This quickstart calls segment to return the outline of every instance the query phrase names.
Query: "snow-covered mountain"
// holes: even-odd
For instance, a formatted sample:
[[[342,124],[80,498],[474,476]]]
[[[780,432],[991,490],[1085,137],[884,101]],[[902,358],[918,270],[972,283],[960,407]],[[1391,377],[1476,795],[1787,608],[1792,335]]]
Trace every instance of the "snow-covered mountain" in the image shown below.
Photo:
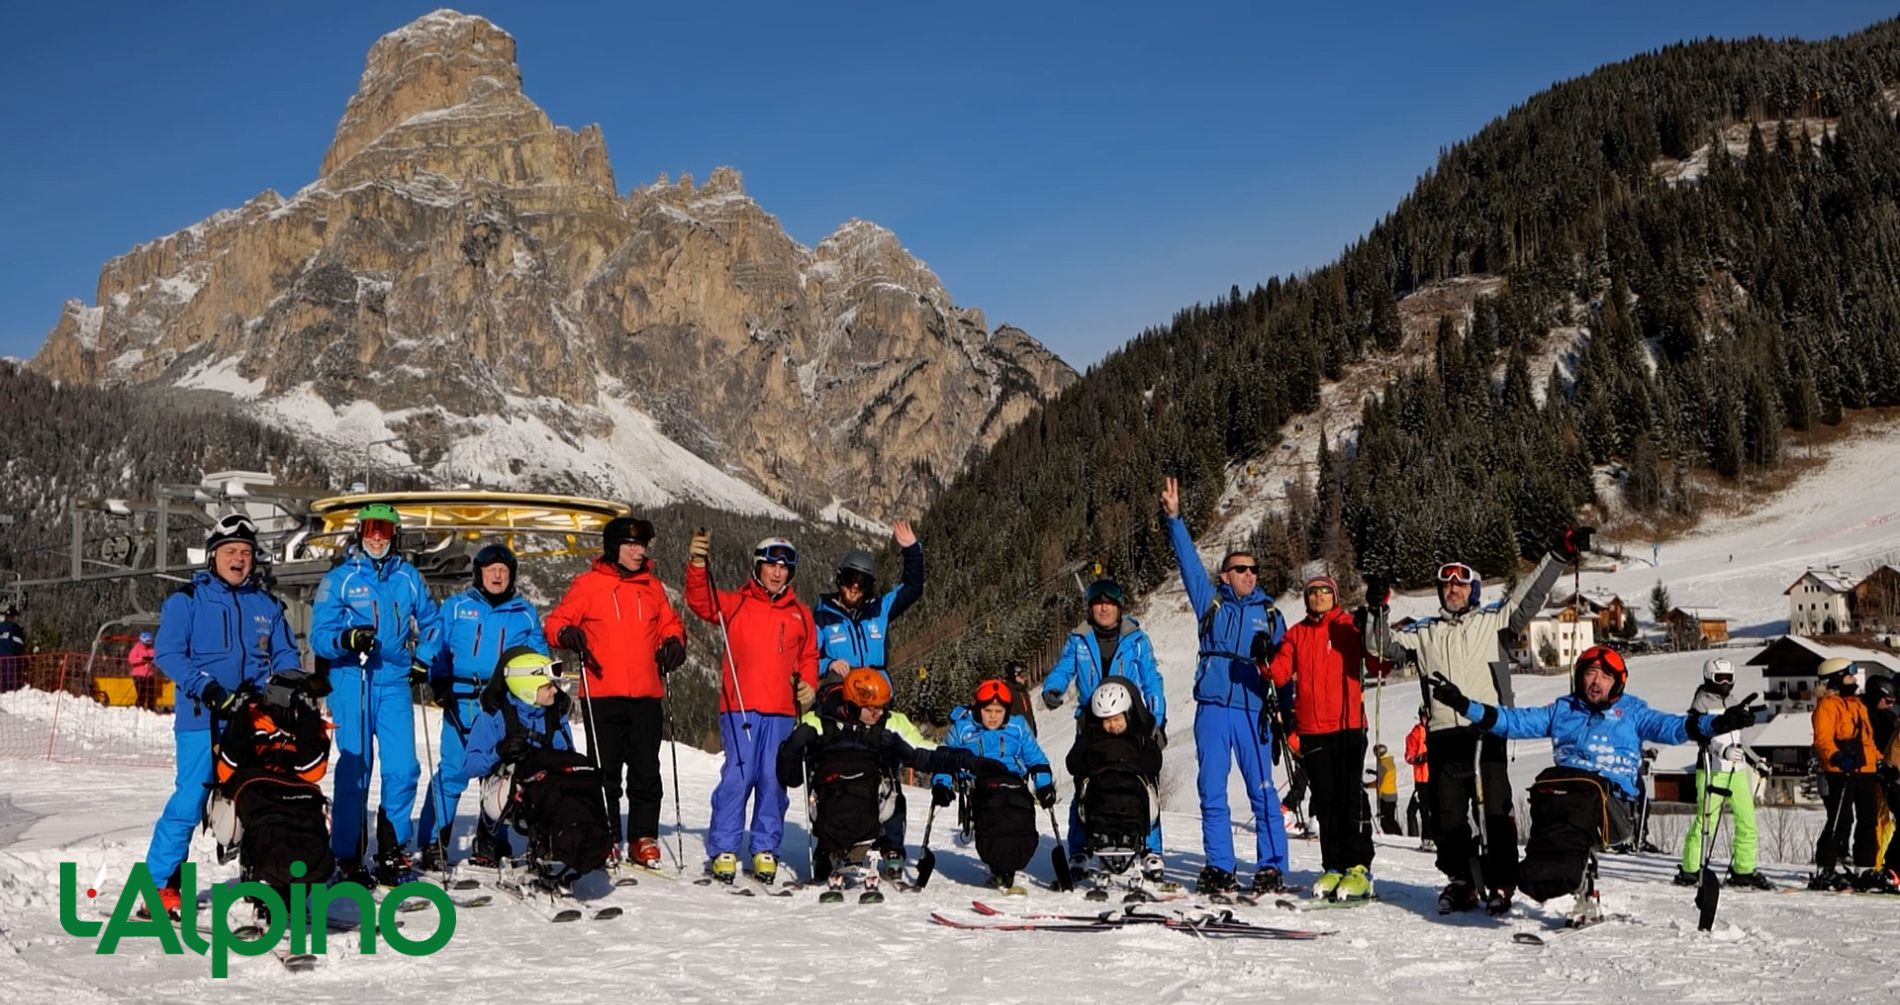
[[[487,20],[443,9],[379,39],[314,181],[287,199],[271,191],[105,263],[95,305],[71,300],[31,367],[59,380],[211,391],[329,441],[345,461],[414,467],[440,481],[530,484],[658,503],[682,497],[755,512],[837,504],[865,514],[918,508],[979,449],[1076,375],[1026,334],[956,305],[935,275],[881,226],[851,219],[813,248],[798,244],[747,193],[733,168],[617,192],[600,130],[557,127],[523,92],[513,38]]]

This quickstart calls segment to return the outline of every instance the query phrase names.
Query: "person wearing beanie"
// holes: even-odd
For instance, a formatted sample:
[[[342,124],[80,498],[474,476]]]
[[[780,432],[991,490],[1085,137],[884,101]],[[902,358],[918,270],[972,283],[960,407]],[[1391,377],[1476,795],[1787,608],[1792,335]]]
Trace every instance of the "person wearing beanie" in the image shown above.
[[[443,644],[431,667],[429,683],[433,701],[443,711],[437,768],[425,792],[417,831],[423,844],[419,867],[423,872],[442,873],[449,869],[454,848],[452,830],[458,806],[469,776],[463,765],[470,728],[480,714],[480,696],[501,653],[521,645],[545,656],[549,651],[538,614],[517,588],[518,562],[513,552],[501,543],[490,543],[478,550],[472,562],[473,584],[466,590],[442,601]],[[477,866],[493,867],[498,859],[487,831],[477,828],[470,861]]]
[[[651,565],[649,550],[655,535],[651,522],[622,516],[609,521],[602,530],[603,555],[577,576],[544,622],[545,637],[576,656],[580,672],[587,674],[583,713],[591,749],[599,755],[617,853],[625,839],[627,860],[649,869],[659,866],[662,853],[657,837],[664,793],[659,753],[662,738],[665,679],[686,661],[684,625]],[[628,800],[623,830],[620,810],[623,788]]]

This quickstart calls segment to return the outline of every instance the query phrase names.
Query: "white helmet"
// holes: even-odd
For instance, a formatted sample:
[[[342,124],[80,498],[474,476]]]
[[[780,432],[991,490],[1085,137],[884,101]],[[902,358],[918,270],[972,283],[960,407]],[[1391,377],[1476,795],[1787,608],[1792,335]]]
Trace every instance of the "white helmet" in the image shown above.
[[[1090,710],[1096,718],[1104,719],[1127,712],[1133,707],[1134,696],[1126,685],[1118,681],[1108,681],[1097,687],[1093,693],[1090,702]]]
[[[1818,667],[1816,673],[1819,678],[1826,678],[1838,675],[1853,675],[1857,673],[1857,668],[1853,661],[1843,658],[1835,657],[1824,660]]]
[[[1702,677],[1705,682],[1714,683],[1717,676],[1726,676],[1733,680],[1735,673],[1735,668],[1730,660],[1720,657],[1714,657],[1705,661],[1702,668]]]
[[[769,537],[760,541],[755,548],[753,556],[754,568],[766,563],[782,564],[795,574],[799,554],[790,541],[780,537]]]

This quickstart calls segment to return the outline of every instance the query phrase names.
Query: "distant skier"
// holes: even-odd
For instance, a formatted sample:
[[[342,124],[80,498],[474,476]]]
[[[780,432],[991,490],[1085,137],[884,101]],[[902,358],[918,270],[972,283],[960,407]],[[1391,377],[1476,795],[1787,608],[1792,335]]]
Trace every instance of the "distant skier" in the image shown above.
[[[24,630],[18,621],[19,612],[16,606],[9,604],[0,615],[0,692],[16,690],[24,686],[26,645]]]
[[[1434,803],[1431,789],[1427,725],[1429,718],[1429,707],[1421,706],[1418,711],[1418,721],[1408,733],[1405,746],[1405,760],[1412,768],[1413,790],[1406,809],[1407,835],[1421,837],[1420,850],[1433,850],[1434,818]]]
[[[1376,792],[1378,804],[1378,816],[1381,833],[1394,835],[1404,833],[1397,820],[1397,771],[1395,761],[1385,744],[1377,744],[1373,749],[1376,767],[1369,772],[1375,776],[1365,787]]]
[[[128,651],[127,660],[135,694],[135,707],[144,710],[155,711],[160,690],[160,683],[155,666],[154,634],[148,630],[139,634],[135,643]]]

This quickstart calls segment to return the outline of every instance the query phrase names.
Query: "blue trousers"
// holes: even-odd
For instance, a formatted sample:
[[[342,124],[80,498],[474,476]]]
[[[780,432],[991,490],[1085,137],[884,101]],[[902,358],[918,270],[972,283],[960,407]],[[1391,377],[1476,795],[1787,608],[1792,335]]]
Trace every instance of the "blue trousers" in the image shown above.
[[[415,729],[410,688],[405,679],[391,682],[369,682],[367,708],[364,703],[364,679],[360,667],[343,663],[332,668],[329,710],[335,725],[335,771],[331,842],[333,853],[340,862],[358,860],[368,853],[367,847],[360,848],[367,812],[369,768],[379,744],[382,749],[380,807],[392,830],[397,847],[379,850],[388,853],[409,846],[413,834],[411,818],[420,774],[415,748]]]
[[[1207,864],[1232,873],[1236,868],[1228,796],[1228,780],[1233,766],[1237,764],[1246,784],[1256,824],[1257,866],[1287,870],[1287,844],[1280,800],[1274,782],[1270,757],[1273,740],[1268,722],[1258,711],[1198,702],[1193,726],[1198,756],[1197,782],[1201,807],[1203,848]]]
[[[730,712],[718,715],[725,756],[719,781],[711,796],[711,815],[706,845],[709,857],[727,852],[740,853],[747,799],[753,800],[749,849],[752,854],[767,852],[777,855],[783,835],[789,800],[787,792],[778,782],[776,768],[778,751],[797,724],[793,716]]]
[[[465,769],[466,733],[481,714],[479,699],[457,699],[444,717],[437,754],[436,770],[424,795],[417,832],[420,842],[435,840],[438,829],[444,833],[442,842],[445,856],[453,849],[452,831],[459,801],[470,783]]]
[[[1069,820],[1066,838],[1067,849],[1071,856],[1081,853],[1084,849],[1086,835],[1080,818],[1080,800],[1072,798],[1069,808]],[[1147,845],[1150,851],[1160,855],[1163,851],[1161,826],[1158,817],[1147,837]],[[1159,807],[1151,808],[1158,813]],[[1079,792],[1079,779],[1076,787]]]
[[[175,731],[176,765],[174,790],[155,826],[145,861],[154,880],[163,886],[188,858],[192,833],[202,819],[203,808],[213,781],[212,736],[209,729]]]

